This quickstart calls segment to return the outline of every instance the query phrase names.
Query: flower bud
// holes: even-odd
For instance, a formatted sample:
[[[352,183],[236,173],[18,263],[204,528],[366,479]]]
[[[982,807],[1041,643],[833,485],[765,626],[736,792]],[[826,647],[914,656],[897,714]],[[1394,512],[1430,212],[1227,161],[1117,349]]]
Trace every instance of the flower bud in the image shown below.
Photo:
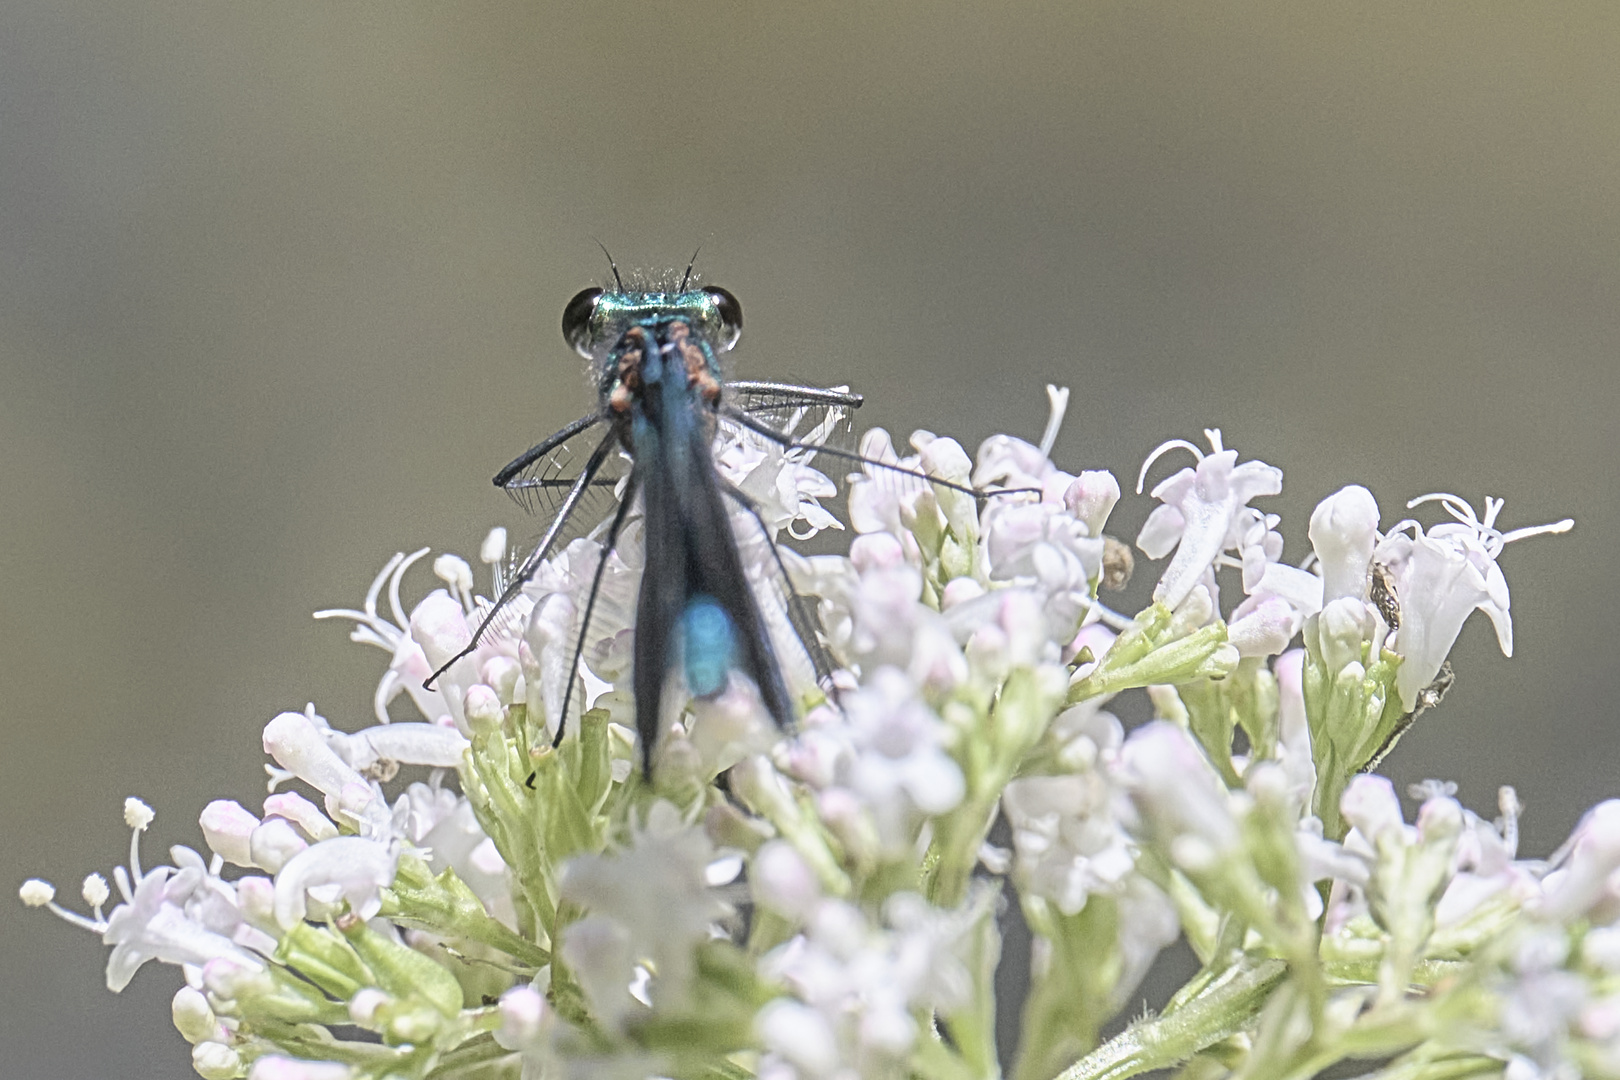
[[[872,532],[857,536],[851,541],[849,560],[862,575],[872,571],[891,569],[905,565],[904,550],[898,539],[888,532]]]
[[[751,864],[749,882],[756,902],[781,914],[801,921],[807,918],[821,897],[819,885],[813,872],[790,843],[774,839],[762,846]]]
[[[247,1080],[353,1080],[356,1072],[348,1065],[337,1062],[319,1062],[294,1059],[276,1055],[267,1055],[256,1060],[248,1073]]]
[[[1089,536],[1094,538],[1102,535],[1107,519],[1121,496],[1118,480],[1110,472],[1103,470],[1083,471],[1069,486],[1063,497],[1065,505],[1073,515],[1086,525]]]
[[[358,991],[349,1001],[348,1010],[351,1020],[360,1027],[375,1031],[380,1029],[381,1025],[378,1015],[378,1010],[387,1005],[393,1000],[387,993],[375,987],[365,987]]]
[[[198,989],[184,985],[175,995],[171,1004],[171,1014],[174,1025],[179,1032],[189,1043],[197,1044],[214,1037],[219,1033],[216,1017],[205,996]]]
[[[338,835],[338,828],[320,809],[307,799],[295,792],[281,792],[269,796],[264,800],[263,809],[266,818],[280,818],[292,823],[310,842],[318,842]]]
[[[1372,610],[1361,599],[1341,598],[1326,605],[1317,617],[1317,637],[1321,661],[1325,669],[1335,676],[1351,663],[1360,663],[1363,643],[1370,639],[1374,626]]]
[[[476,735],[493,735],[500,731],[504,712],[499,695],[489,686],[479,683],[469,688],[464,699],[464,709],[470,731]]]
[[[234,1049],[222,1043],[210,1041],[202,1041],[193,1046],[192,1053],[193,1068],[203,1080],[231,1080],[240,1075],[242,1064],[240,1056]]]
[[[1308,534],[1322,570],[1324,603],[1329,603],[1342,598],[1365,599],[1368,571],[1376,541],[1380,514],[1376,501],[1367,488],[1351,484],[1318,504],[1311,517]]]
[[[258,865],[252,861],[249,837],[260,824],[260,820],[234,800],[214,800],[205,807],[200,816],[199,823],[208,846],[228,863],[242,867]]]
[[[279,873],[291,858],[310,846],[287,821],[279,818],[270,818],[253,830],[249,838],[250,864],[273,874]]]
[[[502,995],[499,1002],[500,1026],[494,1033],[497,1043],[509,1050],[519,1050],[532,1044],[543,1035],[549,1009],[543,995],[533,987],[525,985],[512,988]]]

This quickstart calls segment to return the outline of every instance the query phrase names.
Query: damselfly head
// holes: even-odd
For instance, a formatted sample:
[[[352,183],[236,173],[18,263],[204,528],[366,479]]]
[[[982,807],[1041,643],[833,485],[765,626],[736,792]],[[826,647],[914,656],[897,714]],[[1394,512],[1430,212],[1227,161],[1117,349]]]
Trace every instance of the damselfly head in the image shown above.
[[[599,360],[633,327],[678,320],[686,322],[694,333],[706,339],[717,353],[731,350],[740,336],[742,325],[741,305],[732,293],[715,285],[676,291],[613,290],[591,287],[575,295],[565,307],[562,320],[563,335],[570,346],[586,359]]]

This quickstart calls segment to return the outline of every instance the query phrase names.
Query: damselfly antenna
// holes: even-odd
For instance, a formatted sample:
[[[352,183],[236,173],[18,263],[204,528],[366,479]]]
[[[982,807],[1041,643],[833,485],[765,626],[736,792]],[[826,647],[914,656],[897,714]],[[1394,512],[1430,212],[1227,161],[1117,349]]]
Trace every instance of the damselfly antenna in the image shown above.
[[[690,279],[691,274],[694,267],[697,256],[701,250],[701,244],[695,249],[684,274],[677,292],[684,292]]]
[[[609,262],[610,266],[617,288],[620,293],[624,292],[624,286],[615,262],[613,258],[604,245],[600,240],[595,240]]]

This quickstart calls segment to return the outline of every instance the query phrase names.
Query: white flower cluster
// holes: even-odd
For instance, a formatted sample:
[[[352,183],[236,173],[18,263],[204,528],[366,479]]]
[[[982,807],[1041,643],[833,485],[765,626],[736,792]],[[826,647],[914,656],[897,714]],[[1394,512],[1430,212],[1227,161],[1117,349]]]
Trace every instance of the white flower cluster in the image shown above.
[[[88,917],[57,906],[50,885],[30,880],[21,897],[102,935],[115,991],[151,958],[182,968],[173,1014],[202,1077],[277,1080],[693,1076],[801,1080],[999,1076],[995,976],[1006,885],[1035,937],[1017,1068],[1019,1080],[1129,1076],[1195,1059],[1195,1076],[1310,1076],[1348,1057],[1384,1060],[1388,1078],[1620,1076],[1620,802],[1599,805],[1549,861],[1518,858],[1516,799],[1505,789],[1496,823],[1482,821],[1433,784],[1410,826],[1388,781],[1365,772],[1446,689],[1446,656],[1469,612],[1484,610],[1510,653],[1509,592],[1496,561],[1507,542],[1571,523],[1505,532],[1454,495],[1432,496],[1455,520],[1426,529],[1410,519],[1386,528],[1371,492],[1347,486],[1315,508],[1306,563],[1284,564],[1278,518],[1249,504],[1281,490],[1282,471],[1222,446],[1167,442],[1195,462],[1160,482],[1136,547],[1168,563],[1140,614],[1118,616],[1098,596],[1130,563],[1104,531],[1121,489],[1108,471],[1063,472],[1049,458],[1068,398],[1058,390],[1041,444],[996,435],[972,459],[954,440],[918,432],[903,455],[884,432],[868,433],[848,496],[849,554],[802,557],[770,542],[843,526],[821,502],[836,492],[806,452],[727,432],[714,449],[727,481],[748,495],[733,524],[803,717],[793,732],[777,732],[742,678],[711,699],[685,702],[642,776],[630,679],[642,525],[634,515],[613,552],[589,532],[550,558],[431,691],[423,678],[465,650],[490,608],[466,562],[447,554],[432,564],[443,585],[405,612],[402,577],[426,552],[391,559],[355,611],[353,638],[389,652],[371,727],[340,732],[310,709],[276,716],[263,730],[272,790],[257,811],[221,799],[199,819],[211,858],[177,846],[172,865],[143,870],[138,842],[152,811],[130,800],[131,853],[112,890],[98,874],[84,882]],[[1204,967],[1163,1012],[1098,1043],[1161,950],[1183,935]],[[812,600],[837,671],[822,684],[793,639],[784,567],[794,591]],[[1118,694],[1146,692],[1156,718],[1128,732],[1108,706]],[[496,529],[480,554],[501,594],[507,541]],[[595,581],[601,586],[584,642],[581,617]],[[390,719],[404,694],[421,719]],[[1011,850],[989,843],[1004,819]]]

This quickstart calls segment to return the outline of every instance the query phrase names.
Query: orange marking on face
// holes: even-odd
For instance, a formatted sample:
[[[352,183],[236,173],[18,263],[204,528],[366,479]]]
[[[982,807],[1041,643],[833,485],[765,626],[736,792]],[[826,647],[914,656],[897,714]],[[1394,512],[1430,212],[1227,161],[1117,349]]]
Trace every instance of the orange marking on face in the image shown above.
[[[640,391],[642,383],[641,374],[645,353],[646,341],[644,331],[639,327],[631,329],[626,335],[628,345],[620,356],[616,382],[609,398],[609,408],[614,414],[622,417],[628,414],[635,395]]]
[[[685,366],[689,387],[696,390],[704,401],[711,406],[717,405],[721,395],[721,386],[710,371],[704,351],[692,339],[689,325],[683,322],[675,322],[671,327],[669,335],[671,343],[679,354]]]

